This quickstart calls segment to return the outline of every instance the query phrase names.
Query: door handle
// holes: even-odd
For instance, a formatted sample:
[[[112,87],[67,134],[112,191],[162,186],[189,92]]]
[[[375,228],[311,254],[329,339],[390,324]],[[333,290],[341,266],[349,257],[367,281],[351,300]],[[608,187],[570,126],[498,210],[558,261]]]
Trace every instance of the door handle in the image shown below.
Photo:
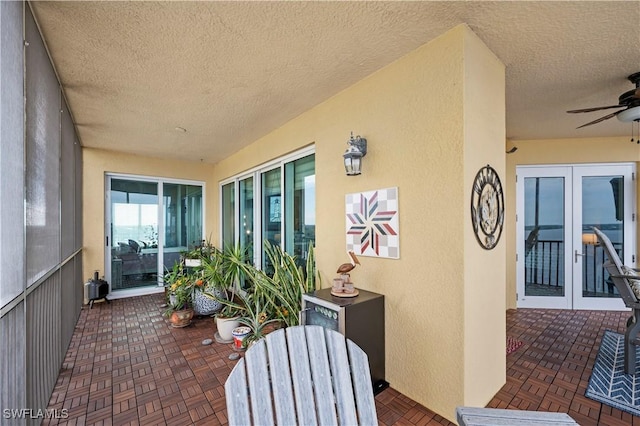
[[[575,263],[579,262],[578,261],[578,256],[584,256],[586,255],[582,253],[578,253],[578,250],[575,250]]]

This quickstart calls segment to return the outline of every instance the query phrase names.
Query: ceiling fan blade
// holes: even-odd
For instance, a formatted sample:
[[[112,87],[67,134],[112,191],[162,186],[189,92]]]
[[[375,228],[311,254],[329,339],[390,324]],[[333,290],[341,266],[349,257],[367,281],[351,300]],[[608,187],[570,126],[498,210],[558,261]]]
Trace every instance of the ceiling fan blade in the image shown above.
[[[601,122],[616,116],[621,111],[617,111],[613,113],[612,113],[595,120],[585,124],[578,127],[576,128],[578,129],[591,125]]]
[[[605,109],[618,108],[622,108],[628,106],[626,105],[613,105],[609,106],[597,107],[582,109],[574,110],[570,110],[566,112],[568,113],[576,113],[591,112]]]

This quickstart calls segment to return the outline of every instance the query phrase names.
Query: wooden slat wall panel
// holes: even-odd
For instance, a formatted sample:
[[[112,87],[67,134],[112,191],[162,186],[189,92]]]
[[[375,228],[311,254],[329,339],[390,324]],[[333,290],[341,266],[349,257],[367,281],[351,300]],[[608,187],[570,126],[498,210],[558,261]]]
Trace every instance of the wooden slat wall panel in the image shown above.
[[[61,307],[61,272],[56,272],[40,285],[37,289],[27,296],[27,381],[28,385],[27,392],[27,406],[33,408],[46,408],[52,391],[55,385],[63,357],[61,341],[62,335],[60,305]]]
[[[4,347],[10,349],[3,351],[0,357],[0,367],[3,374],[0,374],[0,406],[3,409],[19,409],[27,407],[26,395],[25,362],[25,335],[24,302],[22,302],[0,319],[0,341]],[[24,420],[12,419],[4,419],[0,422],[4,425],[15,425],[24,424]]]

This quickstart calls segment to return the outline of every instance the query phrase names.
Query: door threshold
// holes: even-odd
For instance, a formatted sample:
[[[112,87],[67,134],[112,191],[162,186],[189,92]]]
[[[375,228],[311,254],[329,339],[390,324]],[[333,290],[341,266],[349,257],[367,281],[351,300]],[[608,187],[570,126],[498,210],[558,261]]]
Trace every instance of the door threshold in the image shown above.
[[[159,293],[163,293],[166,289],[162,286],[151,286],[147,287],[142,287],[130,289],[123,289],[115,290],[109,293],[108,298],[111,300],[125,298],[147,295]]]

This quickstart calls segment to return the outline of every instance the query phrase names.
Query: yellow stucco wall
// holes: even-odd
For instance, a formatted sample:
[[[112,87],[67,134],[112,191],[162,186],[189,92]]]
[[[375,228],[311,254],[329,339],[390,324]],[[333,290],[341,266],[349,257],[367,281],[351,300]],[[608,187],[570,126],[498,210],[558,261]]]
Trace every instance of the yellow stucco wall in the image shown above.
[[[485,406],[491,397],[489,390],[498,390],[506,381],[505,341],[506,333],[505,305],[503,301],[505,294],[505,275],[506,235],[501,235],[498,245],[491,250],[484,250],[478,243],[470,223],[470,203],[473,181],[478,170],[489,164],[496,170],[504,185],[506,168],[504,151],[505,131],[505,67],[473,32],[467,31],[464,40],[464,130],[464,194],[460,208],[465,213],[459,226],[464,232],[464,359],[464,404],[474,406]]]
[[[516,308],[516,223],[515,219],[516,211],[516,167],[520,165],[595,163],[636,162],[640,161],[640,146],[629,141],[630,137],[585,138],[544,140],[527,140],[509,141],[507,147],[517,146],[518,150],[514,153],[506,156],[507,164],[507,201],[506,205],[507,217],[506,227],[508,236],[507,243],[506,271],[507,275],[506,304],[508,309]],[[636,200],[640,200],[640,193],[636,193]]]
[[[461,25],[310,110],[216,165],[145,158],[92,149],[84,149],[84,255],[85,275],[96,269],[104,270],[104,177],[106,172],[198,180],[206,182],[206,232],[214,242],[219,240],[219,181],[314,143],[316,155],[316,244],[318,268],[327,287],[337,266],[348,260],[345,250],[345,194],[390,187],[399,187],[400,241],[400,260],[361,257],[361,264],[351,275],[358,287],[386,295],[386,379],[399,391],[451,420],[457,405],[485,405],[504,382],[505,237],[493,251],[480,249],[471,230],[469,203],[473,178],[479,169],[489,163],[502,175],[504,171],[504,67],[467,26]],[[369,150],[360,176],[346,177],[341,158],[351,131],[369,139]]]
[[[83,273],[85,277],[90,277],[95,270],[99,270],[104,275],[105,267],[105,173],[114,173],[201,181],[205,183],[206,190],[205,195],[205,235],[218,226],[217,211],[213,207],[211,191],[218,185],[211,180],[213,165],[199,162],[188,162],[135,156],[109,151],[87,148],[83,148]]]
[[[214,180],[219,181],[310,143],[316,143],[316,207],[317,263],[325,286],[329,285],[337,265],[348,261],[345,251],[345,194],[397,186],[399,190],[401,260],[361,257],[361,265],[351,274],[356,286],[384,294],[386,298],[386,377],[393,387],[449,419],[453,419],[455,406],[469,402],[485,405],[499,388],[505,376],[504,337],[504,248],[492,252],[489,259],[470,233],[469,197],[472,180],[479,167],[487,163],[496,164],[501,173],[504,169],[504,72],[502,67],[466,26],[460,26],[347,89],[215,166]],[[354,178],[345,176],[341,157],[351,131],[368,139],[369,151],[363,162],[363,174]],[[466,127],[467,107],[485,110]],[[471,307],[464,300],[479,297],[486,289],[490,296],[481,296],[483,306]],[[478,81],[490,77],[487,88],[478,87]],[[468,157],[474,159],[469,168],[464,164]],[[474,66],[482,66],[482,72],[475,75]],[[477,278],[491,280],[486,287]],[[473,58],[466,66],[465,52]],[[489,126],[483,124],[487,118],[494,120]]]

